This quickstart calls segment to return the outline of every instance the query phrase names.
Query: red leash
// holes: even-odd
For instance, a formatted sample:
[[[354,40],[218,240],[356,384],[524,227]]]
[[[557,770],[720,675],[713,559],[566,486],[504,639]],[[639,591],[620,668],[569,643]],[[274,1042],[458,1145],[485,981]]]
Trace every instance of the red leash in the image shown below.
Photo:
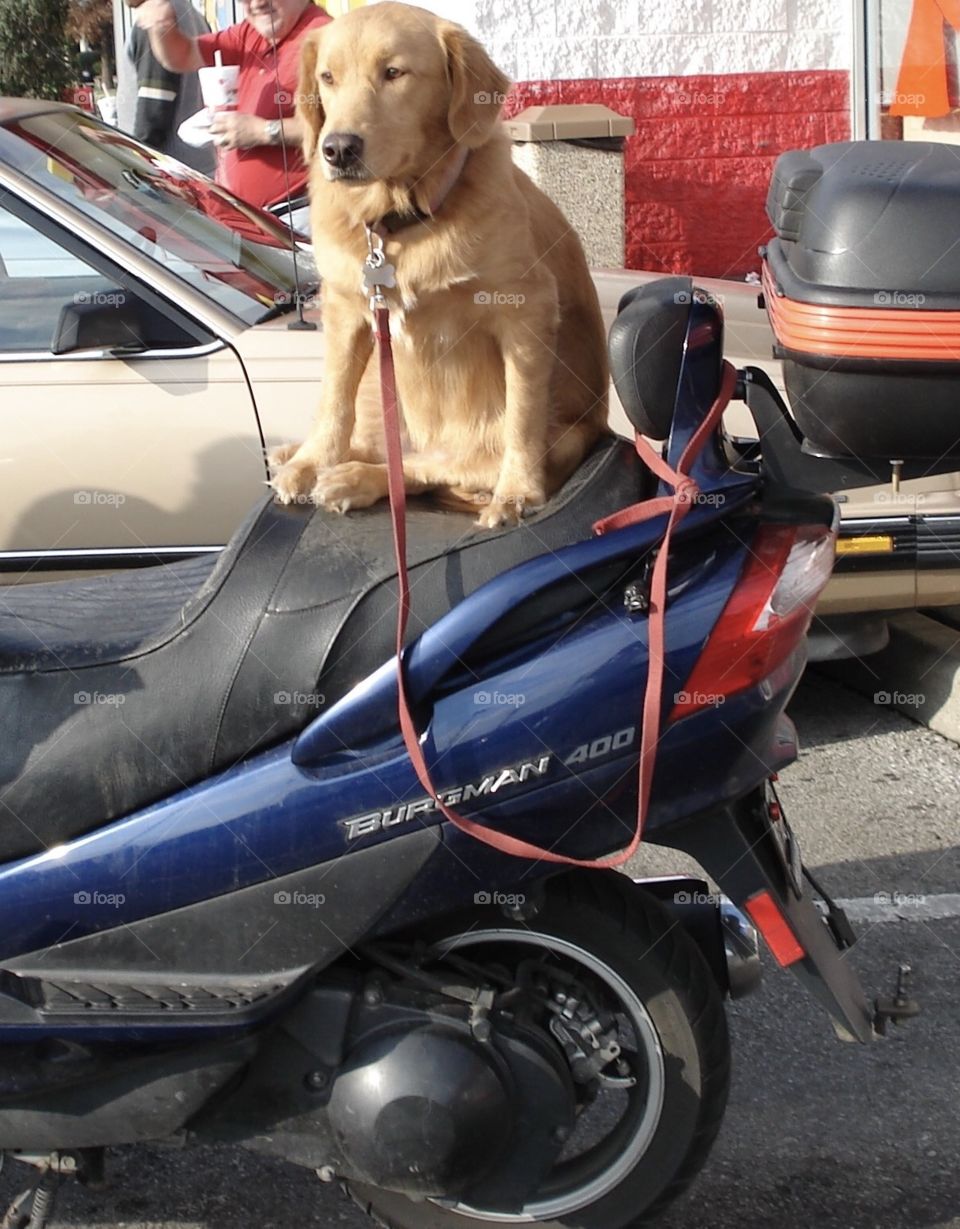
[[[666,514],[670,515],[652,573],[648,626],[649,666],[643,704],[637,818],[630,844],[612,856],[597,860],[571,858],[492,829],[458,814],[441,801],[431,779],[408,701],[403,664],[403,644],[410,608],[409,580],[406,563],[406,503],[399,413],[387,307],[381,298],[374,310],[379,356],[389,493],[397,569],[399,598],[396,640],[399,720],[406,748],[422,787],[433,799],[440,814],[461,831],[503,853],[520,858],[588,868],[612,868],[622,865],[634,854],[641,841],[648,807],[660,727],[662,686],[665,655],[665,616],[668,556],[674,529],[693,506],[700,489],[687,471],[721,417],[734,391],[735,369],[725,362],[720,391],[714,404],[685,449],[676,471],[666,464],[639,435],[635,446],[644,463],[662,480],[675,488],[673,495],[656,498],[630,506],[596,523],[593,530],[600,534]]]

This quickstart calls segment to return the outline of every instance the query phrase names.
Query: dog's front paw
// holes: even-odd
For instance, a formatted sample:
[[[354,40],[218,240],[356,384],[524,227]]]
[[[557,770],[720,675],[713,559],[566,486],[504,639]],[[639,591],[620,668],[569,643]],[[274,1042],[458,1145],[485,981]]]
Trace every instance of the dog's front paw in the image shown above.
[[[276,474],[287,462],[291,460],[300,449],[300,445],[293,443],[289,443],[276,446],[268,450],[266,455],[269,469],[272,475]]]
[[[298,459],[294,456],[275,469],[269,484],[274,490],[278,502],[286,505],[307,502],[317,478],[317,468],[314,462],[308,459]]]
[[[318,474],[310,496],[313,503],[339,513],[371,506],[387,495],[388,491],[385,467],[379,465],[353,461],[339,464]]]
[[[531,488],[519,488],[502,489],[498,487],[487,505],[479,515],[476,522],[479,527],[489,529],[519,524],[524,517],[530,515],[543,506],[546,497],[542,491]]]

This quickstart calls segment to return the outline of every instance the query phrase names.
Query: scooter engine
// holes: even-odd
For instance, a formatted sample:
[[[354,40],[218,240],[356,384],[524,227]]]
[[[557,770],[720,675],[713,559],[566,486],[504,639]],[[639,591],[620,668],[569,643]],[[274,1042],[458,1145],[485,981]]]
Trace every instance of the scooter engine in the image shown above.
[[[363,1036],[336,1077],[327,1111],[349,1169],[371,1185],[419,1196],[462,1196],[483,1186],[488,1207],[490,1174],[497,1173],[496,1186],[528,1186],[535,1171],[534,1186],[551,1167],[572,1125],[574,1102],[560,1065],[536,1037],[507,1036],[481,1030],[485,1040],[479,1040],[466,1022],[449,1019],[441,1023],[435,1019],[373,1028]],[[537,1107],[537,1119],[524,1109]]]
[[[529,1021],[488,1011],[493,992],[456,985],[440,993],[375,973],[349,986],[320,982],[265,1043],[243,1082],[213,1113],[194,1124],[198,1137],[229,1139],[316,1169],[326,1178],[342,1177],[418,1198],[451,1199],[505,1211],[522,1206],[554,1166],[575,1126],[578,1098],[563,1050],[546,1030]]]

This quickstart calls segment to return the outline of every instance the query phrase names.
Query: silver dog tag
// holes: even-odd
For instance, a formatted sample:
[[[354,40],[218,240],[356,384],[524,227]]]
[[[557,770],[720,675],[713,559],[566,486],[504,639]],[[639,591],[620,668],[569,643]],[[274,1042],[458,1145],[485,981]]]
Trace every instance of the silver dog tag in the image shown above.
[[[380,263],[375,263],[368,257],[364,264],[362,272],[362,280],[364,292],[370,293],[377,288],[394,288],[396,284],[396,270],[394,266],[383,259]],[[378,254],[382,257],[382,252]]]
[[[375,314],[388,306],[382,290],[396,287],[396,268],[386,260],[382,235],[375,231],[371,225],[365,225],[368,252],[362,267],[362,289],[369,297],[370,310]]]

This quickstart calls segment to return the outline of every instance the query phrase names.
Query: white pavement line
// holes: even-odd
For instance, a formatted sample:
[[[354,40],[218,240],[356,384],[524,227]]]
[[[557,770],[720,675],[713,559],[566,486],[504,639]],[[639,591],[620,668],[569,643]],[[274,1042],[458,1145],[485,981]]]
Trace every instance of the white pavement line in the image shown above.
[[[960,917],[960,893],[929,894],[898,892],[879,892],[871,897],[837,900],[837,904],[844,909],[851,921],[877,923],[900,922],[922,922]]]

